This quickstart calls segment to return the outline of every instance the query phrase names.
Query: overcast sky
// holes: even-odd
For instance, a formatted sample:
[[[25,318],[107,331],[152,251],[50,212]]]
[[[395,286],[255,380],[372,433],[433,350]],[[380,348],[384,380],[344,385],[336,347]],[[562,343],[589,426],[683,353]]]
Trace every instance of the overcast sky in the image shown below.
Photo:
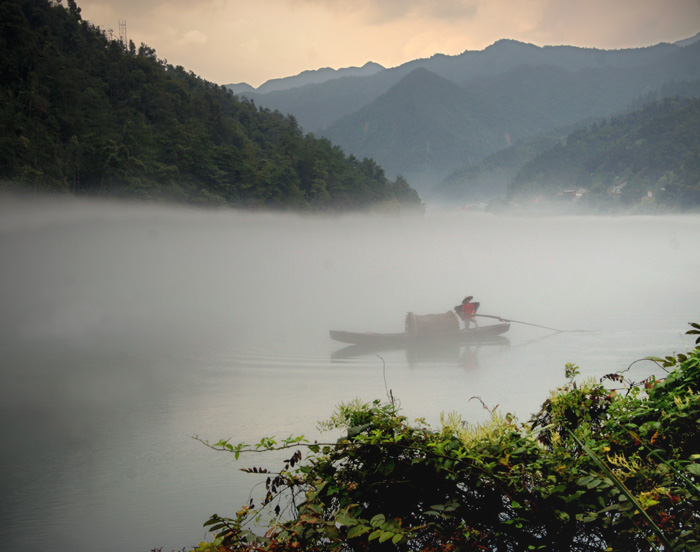
[[[119,36],[119,20],[126,21],[127,36],[138,46],[143,42],[156,50],[158,57],[174,65],[181,65],[207,80],[220,84],[246,82],[256,87],[269,79],[294,75],[309,68],[362,66],[369,60],[391,68],[410,60],[440,53],[452,55],[469,50],[480,50],[502,38],[510,38],[542,46],[563,44],[611,49],[648,46],[661,42],[673,42],[692,36],[700,31],[700,0],[77,0],[83,18]]]

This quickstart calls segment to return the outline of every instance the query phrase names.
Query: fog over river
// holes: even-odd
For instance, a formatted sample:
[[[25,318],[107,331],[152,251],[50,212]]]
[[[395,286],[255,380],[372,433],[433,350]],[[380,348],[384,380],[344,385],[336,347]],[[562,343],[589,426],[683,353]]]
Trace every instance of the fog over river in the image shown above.
[[[137,551],[182,549],[207,538],[202,523],[212,514],[233,515],[259,480],[237,469],[258,464],[277,468],[277,460],[254,457],[235,462],[233,456],[211,451],[191,437],[256,442],[263,436],[325,438],[315,428],[341,401],[384,399],[390,388],[409,418],[424,417],[435,426],[441,411],[458,411],[470,422],[484,421],[489,415],[473,397],[526,420],[564,379],[564,364],[575,362],[584,378],[614,372],[647,355],[664,355],[689,349],[688,322],[700,320],[700,216],[516,218],[464,212],[431,212],[421,216],[353,215],[330,217],[200,210],[115,203],[67,201],[22,201],[5,198],[0,203],[0,394],[2,455],[0,459],[0,550],[70,550]],[[440,313],[458,304],[465,295],[474,295],[482,313],[559,329],[593,331],[560,333],[523,324],[513,324],[504,343],[436,351],[390,351],[351,357],[329,338],[328,329],[386,332],[402,331],[406,313]],[[635,363],[630,375],[638,379],[659,371],[649,362]]]

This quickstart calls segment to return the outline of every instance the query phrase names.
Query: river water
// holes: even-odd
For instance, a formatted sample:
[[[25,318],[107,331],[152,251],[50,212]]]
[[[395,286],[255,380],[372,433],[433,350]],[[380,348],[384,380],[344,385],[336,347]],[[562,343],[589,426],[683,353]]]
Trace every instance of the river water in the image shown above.
[[[120,551],[181,550],[208,537],[201,524],[212,514],[231,515],[254,494],[257,479],[237,469],[254,465],[278,466],[279,457],[247,457],[236,463],[232,455],[214,452],[192,438],[256,442],[264,436],[334,439],[315,428],[342,401],[385,399],[389,391],[399,400],[405,414],[437,425],[440,412],[456,411],[473,424],[489,418],[485,406],[527,418],[564,379],[564,365],[571,361],[581,366],[581,377],[596,377],[625,368],[640,357],[684,351],[693,343],[684,333],[690,321],[700,321],[700,216],[513,218],[462,212],[429,212],[423,216],[360,216],[325,217],[201,210],[114,203],[4,200],[0,204],[0,394],[2,455],[0,459],[0,550],[89,550]],[[514,323],[505,342],[440,350],[392,351],[354,355],[329,339],[328,329],[387,332],[401,331],[408,310],[418,314],[446,312],[467,294],[481,302],[480,312],[565,331]],[[630,376],[640,379],[658,371],[650,362],[635,363]]]

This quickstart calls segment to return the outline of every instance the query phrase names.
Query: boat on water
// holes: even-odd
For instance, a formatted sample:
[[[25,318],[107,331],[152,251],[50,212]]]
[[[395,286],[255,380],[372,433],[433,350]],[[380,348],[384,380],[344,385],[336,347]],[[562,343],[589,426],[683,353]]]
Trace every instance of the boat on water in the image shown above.
[[[473,343],[488,342],[507,332],[510,328],[510,322],[504,320],[500,323],[454,330],[423,332],[379,333],[330,330],[330,336],[333,340],[352,345],[360,345],[366,347],[405,347],[416,344],[425,344],[432,343],[439,344],[462,343],[466,344]]]

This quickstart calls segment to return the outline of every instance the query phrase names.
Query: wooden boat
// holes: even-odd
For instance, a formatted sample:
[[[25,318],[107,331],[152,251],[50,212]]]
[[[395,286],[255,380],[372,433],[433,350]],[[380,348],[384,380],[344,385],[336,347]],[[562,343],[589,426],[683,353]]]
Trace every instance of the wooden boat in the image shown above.
[[[430,343],[477,343],[495,338],[507,332],[510,327],[510,322],[506,321],[500,323],[460,330],[426,334],[405,332],[399,333],[388,333],[354,332],[334,330],[330,330],[331,339],[344,343],[369,347],[405,347],[413,344]]]
[[[402,350],[406,352],[406,357],[409,364],[416,364],[424,362],[437,363],[461,363],[466,357],[477,354],[472,349],[478,349],[482,347],[493,347],[504,349],[510,347],[510,341],[503,335],[494,335],[496,336],[482,338],[477,341],[461,341],[457,340],[447,341],[419,341],[401,344],[376,343],[367,345],[355,344],[347,345],[331,354],[331,360],[343,360],[385,352]]]

